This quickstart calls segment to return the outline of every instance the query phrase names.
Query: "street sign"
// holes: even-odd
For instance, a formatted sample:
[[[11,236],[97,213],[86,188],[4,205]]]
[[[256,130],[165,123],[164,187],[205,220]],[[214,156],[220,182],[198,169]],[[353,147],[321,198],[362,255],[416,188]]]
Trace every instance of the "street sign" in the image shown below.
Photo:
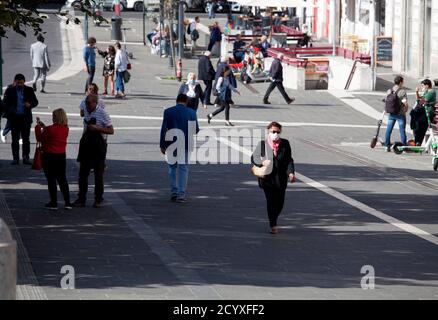
[[[385,37],[381,36],[376,38],[376,63],[384,62],[389,63],[387,62],[392,62],[392,56],[393,38],[391,37]]]

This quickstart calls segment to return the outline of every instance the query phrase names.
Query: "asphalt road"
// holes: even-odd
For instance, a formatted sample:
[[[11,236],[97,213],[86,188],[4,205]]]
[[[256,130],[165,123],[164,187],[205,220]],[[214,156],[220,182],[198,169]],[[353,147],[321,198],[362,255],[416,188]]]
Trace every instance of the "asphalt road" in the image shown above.
[[[33,79],[33,70],[30,58],[30,45],[35,42],[36,38],[31,30],[27,30],[27,36],[25,37],[8,30],[8,38],[2,39],[3,71],[3,87],[11,83],[15,74],[20,73],[24,74],[27,82]],[[49,49],[49,55],[52,66],[49,74],[57,70],[63,63],[62,46],[61,35],[59,26],[60,20],[56,15],[48,14],[48,17],[42,25],[45,41]]]

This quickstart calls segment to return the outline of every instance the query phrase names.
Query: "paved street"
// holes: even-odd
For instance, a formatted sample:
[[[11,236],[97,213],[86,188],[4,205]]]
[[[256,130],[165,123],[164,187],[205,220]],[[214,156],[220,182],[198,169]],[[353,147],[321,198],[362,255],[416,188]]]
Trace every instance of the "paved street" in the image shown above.
[[[272,105],[263,105],[261,100],[268,84],[238,85],[242,95],[234,97],[238,108],[231,109],[231,120],[238,129],[264,128],[270,121],[278,121],[284,125],[282,136],[291,141],[298,181],[287,188],[285,208],[280,218],[280,235],[269,235],[265,198],[247,164],[195,164],[190,166],[188,203],[170,203],[166,164],[158,146],[161,121],[164,108],[172,106],[180,84],[163,78],[173,74],[166,60],[150,54],[150,48],[142,46],[141,21],[133,12],[124,23],[132,27],[127,36],[129,49],[134,55],[131,81],[127,86],[127,100],[105,98],[106,108],[112,118],[115,134],[109,137],[104,208],[94,210],[90,191],[86,208],[52,213],[42,208],[49,198],[43,172],[33,171],[23,165],[11,167],[10,144],[0,144],[0,216],[13,227],[19,246],[19,299],[366,299],[438,299],[438,223],[437,208],[438,175],[432,169],[429,155],[386,153],[382,146],[370,150],[369,143],[375,132],[376,119],[351,107],[348,102],[356,98],[378,111],[384,106],[377,106],[380,95],[352,94],[353,98],[338,99],[328,91],[288,91],[297,101],[287,106],[277,90],[271,96]],[[76,196],[78,169],[76,159],[82,128],[78,107],[87,75],[83,72],[61,81],[48,81],[46,95],[38,95],[39,105],[33,113],[49,124],[52,110],[62,106],[69,114],[68,174],[72,197]],[[205,117],[213,110],[211,105],[208,110],[199,109],[197,113],[201,128],[224,129],[224,115],[220,114],[208,125]],[[75,290],[61,290],[61,267],[71,264],[75,271]],[[362,266],[373,266],[375,273],[375,290],[361,289]],[[90,26],[90,34],[98,39],[97,45],[102,48],[110,41],[109,25],[98,27]],[[197,59],[188,59],[184,61],[184,73],[197,70]],[[98,57],[95,83],[102,84],[101,69],[104,60]],[[27,65],[24,71],[15,64],[13,72],[30,72]],[[218,139],[215,147],[226,146],[228,142]],[[50,58],[61,60],[62,56],[54,51]],[[394,130],[393,139],[399,139],[398,130]]]

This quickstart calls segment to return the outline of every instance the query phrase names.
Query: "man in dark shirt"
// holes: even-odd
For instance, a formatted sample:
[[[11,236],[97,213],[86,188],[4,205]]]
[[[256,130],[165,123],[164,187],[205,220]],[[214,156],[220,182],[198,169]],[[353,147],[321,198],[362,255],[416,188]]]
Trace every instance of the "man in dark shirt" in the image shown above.
[[[207,105],[212,105],[210,100],[213,82],[213,81],[215,77],[215,71],[211,62],[211,53],[210,51],[206,51],[203,56],[199,58],[198,65],[198,80],[202,80],[206,86],[204,93],[205,95],[204,100],[205,98],[204,104]]]
[[[243,59],[245,54],[244,48],[246,44],[242,39],[242,35],[240,34],[239,33],[236,37],[236,39],[233,45],[233,55],[236,62],[236,63],[240,63]]]
[[[272,63],[269,74],[269,78],[271,82],[267,90],[263,100],[264,104],[269,104],[271,103],[268,101],[270,93],[277,87],[285,100],[288,104],[292,103],[295,99],[289,97],[285,91],[283,84],[283,71],[282,62],[284,55],[280,53],[274,60]]]
[[[11,125],[12,139],[11,149],[12,147],[13,160],[12,165],[19,165],[19,141],[21,137],[23,142],[22,149],[23,164],[32,165],[29,158],[30,152],[30,133],[32,121],[32,109],[38,105],[38,101],[32,88],[25,85],[25,78],[23,74],[17,74],[14,79],[14,83],[6,89],[3,100],[6,117]]]

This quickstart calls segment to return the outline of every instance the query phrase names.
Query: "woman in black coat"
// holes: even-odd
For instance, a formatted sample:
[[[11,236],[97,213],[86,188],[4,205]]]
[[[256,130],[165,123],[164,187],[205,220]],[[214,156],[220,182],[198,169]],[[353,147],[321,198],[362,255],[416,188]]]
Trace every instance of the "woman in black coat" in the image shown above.
[[[264,160],[271,160],[272,166],[270,173],[259,179],[259,185],[264,191],[267,202],[267,209],[271,231],[269,232],[273,234],[278,234],[277,220],[283,208],[286,188],[289,180],[291,183],[295,182],[295,175],[294,162],[292,155],[291,147],[288,140],[280,138],[282,127],[278,122],[271,122],[268,126],[268,136],[266,140],[260,142],[257,146],[252,156],[251,160],[254,166],[262,167]]]
[[[204,108],[208,108],[207,107],[204,102],[204,93],[199,82],[196,81],[196,74],[192,72],[188,74],[187,78],[187,82],[182,84],[179,90],[178,94],[183,94],[187,95],[188,99],[187,107],[191,108],[196,111],[197,111],[200,100],[204,105]]]

